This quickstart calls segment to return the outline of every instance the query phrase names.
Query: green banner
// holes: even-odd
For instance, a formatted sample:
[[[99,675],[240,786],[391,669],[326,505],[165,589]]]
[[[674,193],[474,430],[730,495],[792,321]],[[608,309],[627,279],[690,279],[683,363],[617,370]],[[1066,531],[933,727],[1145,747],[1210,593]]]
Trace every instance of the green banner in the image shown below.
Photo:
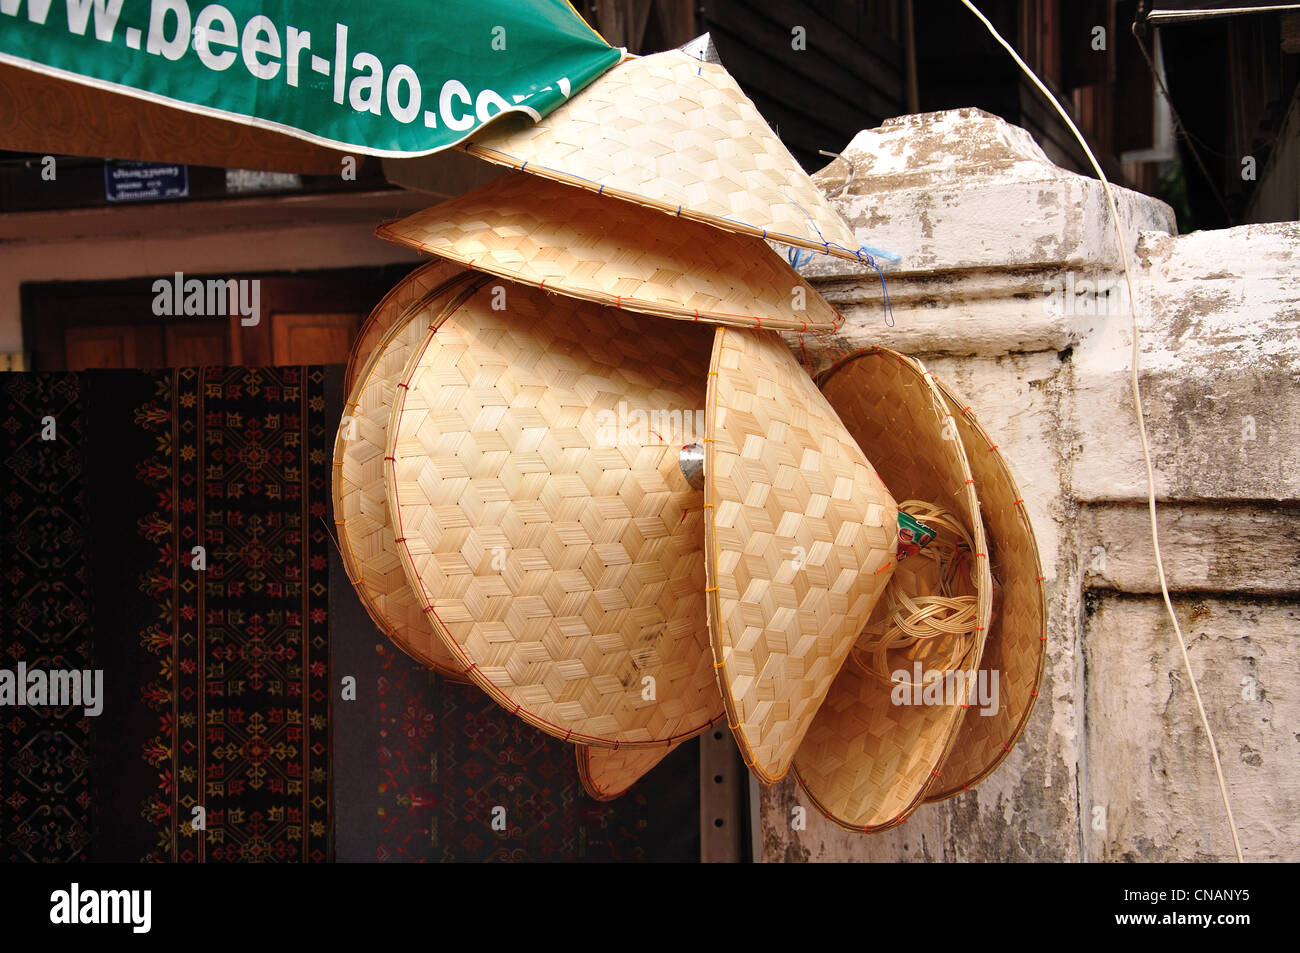
[[[381,156],[420,156],[457,143],[501,111],[523,111],[538,120],[618,61],[620,54],[592,31],[565,0],[222,0],[0,0],[0,61],[197,112],[261,126],[330,146]]]

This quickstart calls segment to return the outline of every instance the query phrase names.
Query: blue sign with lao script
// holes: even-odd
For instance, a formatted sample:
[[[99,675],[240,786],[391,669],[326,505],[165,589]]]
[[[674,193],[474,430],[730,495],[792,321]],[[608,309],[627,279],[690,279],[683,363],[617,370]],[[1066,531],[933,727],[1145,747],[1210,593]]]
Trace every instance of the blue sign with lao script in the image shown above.
[[[121,202],[156,201],[188,197],[188,167],[184,165],[112,160],[104,162],[105,198],[111,203]]]

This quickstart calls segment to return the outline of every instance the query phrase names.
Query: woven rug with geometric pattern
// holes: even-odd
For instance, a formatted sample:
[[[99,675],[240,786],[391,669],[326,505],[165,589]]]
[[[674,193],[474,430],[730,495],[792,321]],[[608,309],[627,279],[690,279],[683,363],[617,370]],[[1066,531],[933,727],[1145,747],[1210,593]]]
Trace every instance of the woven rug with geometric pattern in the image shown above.
[[[31,667],[103,670],[103,712],[86,718],[78,708],[26,707],[0,708],[0,842],[7,859],[125,861],[326,861],[331,855],[327,606],[328,538],[324,521],[328,486],[323,367],[223,368],[4,375],[0,382],[0,571],[5,589],[0,624],[0,667],[12,668],[20,657]],[[57,440],[40,441],[41,420],[54,418]]]

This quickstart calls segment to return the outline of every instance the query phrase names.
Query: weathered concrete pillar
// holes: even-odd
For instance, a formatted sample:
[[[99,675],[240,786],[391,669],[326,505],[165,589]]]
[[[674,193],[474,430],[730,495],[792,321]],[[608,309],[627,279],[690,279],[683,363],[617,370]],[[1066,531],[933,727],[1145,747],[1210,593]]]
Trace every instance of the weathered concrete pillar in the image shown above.
[[[1018,748],[977,790],[920,810],[902,827],[876,837],[842,833],[810,809],[804,832],[789,827],[799,793],[792,778],[762,793],[763,859],[979,860],[1210,859],[1232,852],[1209,753],[1158,593],[1146,520],[1146,484],[1129,384],[1131,333],[1117,239],[1100,182],[1055,167],[1026,132],[976,109],[903,117],[859,134],[845,152],[854,178],[835,200],[866,242],[904,256],[887,274],[894,326],[886,325],[876,273],[821,256],[803,270],[848,319],[835,347],[881,344],[915,355],[967,398],[1008,457],[1032,515],[1049,584],[1050,636],[1047,670],[1036,709]],[[1253,859],[1300,858],[1300,688],[1295,677],[1300,649],[1300,534],[1294,527],[1300,476],[1297,372],[1300,224],[1262,225],[1176,237],[1171,209],[1148,196],[1116,190],[1141,322],[1141,375],[1160,497],[1166,567],[1231,789],[1244,848]],[[829,191],[846,183],[849,165],[837,160],[815,177]],[[825,365],[831,353],[807,341]]]

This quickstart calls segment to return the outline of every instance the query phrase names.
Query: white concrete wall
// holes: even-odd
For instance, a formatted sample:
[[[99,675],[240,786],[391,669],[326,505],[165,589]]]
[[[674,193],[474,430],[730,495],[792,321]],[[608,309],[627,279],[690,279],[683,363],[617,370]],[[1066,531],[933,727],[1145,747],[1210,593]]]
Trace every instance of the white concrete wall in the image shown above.
[[[857,169],[851,186],[835,200],[865,241],[904,256],[887,272],[895,326],[886,327],[876,273],[822,256],[804,270],[849,319],[834,344],[843,350],[875,343],[915,354],[966,397],[1007,455],[1028,504],[1042,552],[1050,603],[1048,663],[1039,702],[1018,748],[984,784],[945,803],[924,807],[894,831],[872,837],[843,833],[809,809],[807,831],[789,830],[790,808],[801,796],[792,778],[762,793],[761,850],[767,860],[1201,860],[1231,857],[1231,844],[1210,757],[1156,582],[1147,518],[1145,481],[1130,388],[1130,312],[1085,292],[1066,307],[1048,289],[1071,280],[1077,290],[1122,285],[1119,246],[1099,182],[1054,167],[1026,132],[974,109],[900,118],[860,134],[845,152]],[[1300,612],[1300,493],[1300,272],[1300,223],[1261,225],[1175,237],[1172,212],[1157,200],[1125,191],[1117,197],[1139,305],[1142,385],[1157,479],[1166,568],[1233,799],[1246,858],[1300,860],[1300,695],[1295,684]],[[848,167],[837,159],[815,178],[829,190],[844,183]]]

